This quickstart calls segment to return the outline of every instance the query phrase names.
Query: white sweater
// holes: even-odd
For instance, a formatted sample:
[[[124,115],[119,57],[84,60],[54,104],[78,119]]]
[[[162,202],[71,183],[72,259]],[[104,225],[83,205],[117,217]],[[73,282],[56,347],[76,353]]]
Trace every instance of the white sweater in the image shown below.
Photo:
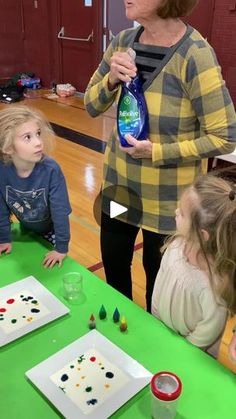
[[[190,342],[199,347],[204,348],[208,347],[214,343],[223,332],[227,317],[227,311],[225,307],[216,301],[206,273],[190,264],[187,260],[183,253],[183,244],[180,239],[176,239],[167,249],[164,253],[159,271],[155,283],[152,299],[152,314],[161,320],[168,326],[181,335],[187,338]]]

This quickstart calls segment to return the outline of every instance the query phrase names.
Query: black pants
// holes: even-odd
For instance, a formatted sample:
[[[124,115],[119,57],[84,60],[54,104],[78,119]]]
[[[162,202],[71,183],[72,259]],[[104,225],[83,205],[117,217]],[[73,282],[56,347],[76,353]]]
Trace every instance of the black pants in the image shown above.
[[[106,276],[107,283],[122,293],[129,298],[132,299],[132,288],[131,267],[134,249],[135,240],[139,230],[139,228],[110,217],[104,213],[102,213],[101,222],[101,245],[102,259]],[[146,303],[147,311],[151,312],[151,300],[155,279],[160,266],[161,258],[160,250],[166,236],[143,229],[142,231],[143,237],[143,264],[146,276]]]

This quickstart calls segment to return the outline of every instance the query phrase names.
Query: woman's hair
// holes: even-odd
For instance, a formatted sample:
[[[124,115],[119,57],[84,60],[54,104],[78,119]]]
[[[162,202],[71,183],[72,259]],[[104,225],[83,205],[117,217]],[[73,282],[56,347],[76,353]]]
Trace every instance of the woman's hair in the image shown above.
[[[198,241],[201,253],[205,259],[209,269],[211,285],[215,294],[225,301],[230,312],[236,314],[236,184],[227,177],[227,180],[221,177],[212,174],[208,174],[197,178],[192,185],[183,192],[188,193],[192,195],[194,203],[190,209],[191,219],[190,230],[187,239],[191,244]],[[207,240],[203,238],[202,230],[206,230],[210,236]],[[214,273],[218,279],[217,282],[213,279]],[[178,232],[171,240],[178,236]]]
[[[164,19],[171,18],[177,18],[181,17],[186,16],[191,13],[191,12],[197,4],[198,4],[199,0],[163,0],[163,1],[162,5],[158,8],[157,12],[158,16]]]
[[[44,145],[44,152],[48,153],[52,150],[54,133],[49,123],[41,112],[35,109],[22,105],[15,106],[9,105],[9,108],[5,108],[4,110],[0,111],[0,160],[10,164],[11,160],[11,155],[6,153],[12,146],[13,148],[17,129],[23,124],[29,121],[35,120],[38,125],[41,131],[42,140]]]

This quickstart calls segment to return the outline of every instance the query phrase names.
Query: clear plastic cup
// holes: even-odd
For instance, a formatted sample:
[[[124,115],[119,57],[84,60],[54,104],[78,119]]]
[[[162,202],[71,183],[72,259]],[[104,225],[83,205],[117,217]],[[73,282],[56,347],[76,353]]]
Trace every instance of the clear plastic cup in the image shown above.
[[[77,272],[67,272],[63,277],[63,295],[65,299],[72,303],[78,303],[82,301],[84,296],[83,291],[83,277],[81,273]]]
[[[153,419],[174,419],[176,415],[177,411],[177,407],[178,401],[182,391],[182,384],[180,380],[176,375],[172,373],[167,371],[163,371],[158,373],[154,375],[151,381],[151,396],[152,394],[151,403],[151,407],[152,415]]]

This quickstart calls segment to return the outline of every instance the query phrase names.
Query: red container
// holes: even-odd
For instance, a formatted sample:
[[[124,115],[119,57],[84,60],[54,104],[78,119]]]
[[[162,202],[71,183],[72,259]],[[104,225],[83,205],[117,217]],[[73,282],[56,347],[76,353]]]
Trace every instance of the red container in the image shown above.
[[[151,381],[152,407],[152,417],[155,419],[174,419],[176,415],[177,403],[182,391],[182,384],[179,378],[174,374],[165,370],[154,375]]]

